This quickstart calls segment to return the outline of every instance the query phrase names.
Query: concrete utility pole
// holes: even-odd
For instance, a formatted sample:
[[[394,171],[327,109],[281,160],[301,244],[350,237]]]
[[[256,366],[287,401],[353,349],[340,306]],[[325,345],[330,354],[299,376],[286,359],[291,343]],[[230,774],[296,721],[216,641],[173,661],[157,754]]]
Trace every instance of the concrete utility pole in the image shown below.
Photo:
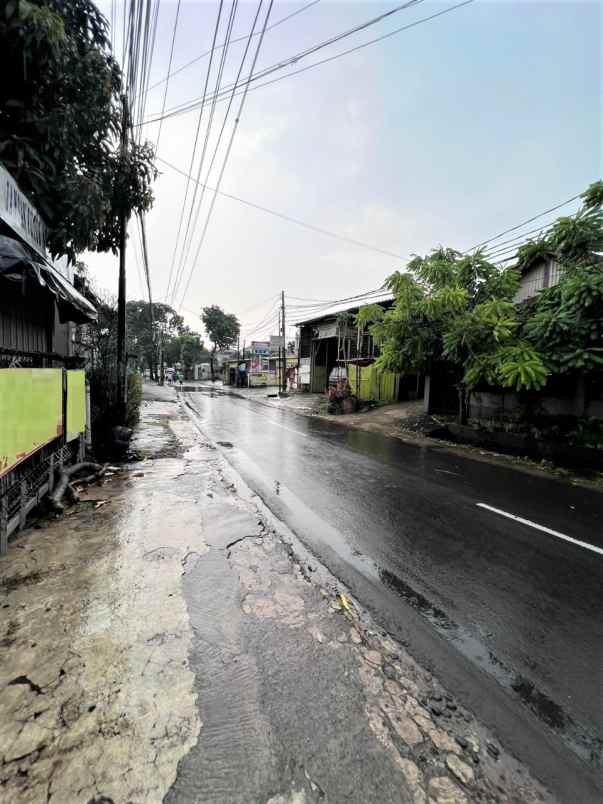
[[[126,347],[126,249],[128,217],[124,205],[120,211],[120,250],[117,315],[117,394],[118,420],[120,424],[125,425],[127,416],[127,370]],[[127,149],[127,137],[128,113],[126,96],[122,95],[122,115],[121,148],[122,166],[124,162]],[[122,203],[126,200],[122,199]]]
[[[281,321],[283,345],[282,353],[283,355],[283,360],[281,380],[281,389],[284,394],[287,390],[286,357],[286,334],[285,311],[285,294],[283,289],[281,292]]]

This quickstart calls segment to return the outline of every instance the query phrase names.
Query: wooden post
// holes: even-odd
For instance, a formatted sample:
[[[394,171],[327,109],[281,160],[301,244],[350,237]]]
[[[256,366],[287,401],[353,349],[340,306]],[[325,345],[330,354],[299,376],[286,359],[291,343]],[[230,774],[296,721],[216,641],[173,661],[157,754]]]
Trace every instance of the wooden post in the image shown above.
[[[27,484],[25,480],[22,480],[20,484],[20,496],[19,519],[19,529],[21,530],[25,527],[26,517],[27,493]]]
[[[0,500],[0,555],[3,555],[7,553],[8,545],[8,499],[5,493]]]

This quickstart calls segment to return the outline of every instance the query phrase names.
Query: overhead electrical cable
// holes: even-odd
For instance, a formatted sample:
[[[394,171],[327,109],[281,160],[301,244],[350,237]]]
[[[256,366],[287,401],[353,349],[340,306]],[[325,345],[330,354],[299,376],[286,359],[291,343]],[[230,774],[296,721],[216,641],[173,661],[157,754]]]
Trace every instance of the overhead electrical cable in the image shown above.
[[[201,174],[201,163],[197,174],[195,190],[201,187],[201,196],[198,204],[192,229],[193,233],[196,229],[202,207],[203,201],[208,180],[211,174],[219,149],[229,116],[234,98],[234,92],[232,92],[230,99],[223,118],[222,123],[218,137],[216,141],[210,164],[205,178],[205,182],[200,182]],[[247,41],[237,74],[236,83],[239,79],[244,66],[259,17],[263,0],[260,0]],[[193,235],[192,233],[189,243],[189,247],[182,263],[185,263],[189,255],[192,243]],[[216,103],[212,103],[212,116],[215,109]],[[226,53],[226,47],[223,52]]]
[[[497,242],[488,248],[484,249],[483,253],[487,254],[491,252],[499,250],[500,248],[509,244],[517,243],[518,241],[534,239],[531,235],[537,234],[537,236],[548,233],[552,227],[552,223],[540,226],[522,233],[512,238]]]
[[[200,185],[200,177],[202,172],[214,118],[216,105],[215,100],[211,106],[205,132],[205,136],[197,171],[197,175],[194,185],[194,189],[185,231],[179,268],[177,270],[173,285],[172,298],[176,296],[178,286],[189,255],[197,222],[202,204],[204,192],[204,187],[197,207],[195,206]],[[220,87],[227,58],[231,36],[238,5],[238,0],[233,0],[227,25],[225,46],[222,50],[216,78],[216,90]],[[217,142],[210,168],[213,167],[213,161],[223,133],[225,122],[224,120]],[[227,112],[231,109],[229,105]],[[194,221],[191,228],[193,217]]]
[[[143,76],[141,84],[141,90],[139,118],[140,120],[144,119],[147,101],[147,88],[149,83],[154,55],[159,15],[160,0],[156,0],[153,13],[152,34],[147,39],[147,49],[143,72]],[[142,135],[142,129],[139,127],[139,143]]]
[[[207,50],[180,67],[171,72],[171,64],[168,68],[168,74],[162,79],[148,87],[148,91],[150,91],[186,69],[205,57],[212,51]],[[312,1],[268,26],[267,32],[273,29],[317,4],[321,0],[312,0]],[[246,40],[249,35],[245,35],[231,40],[231,45]],[[216,45],[216,49],[224,48],[224,42],[220,45]],[[258,36],[260,32],[258,31],[253,36]]]
[[[517,230],[526,225],[551,212],[555,211],[580,198],[582,194],[578,194],[544,211],[537,214],[530,218],[503,231],[498,234],[479,243],[465,250],[463,253],[467,254],[480,248],[485,245],[494,241],[507,234]]]
[[[350,54],[374,44],[460,8],[475,1],[473,0],[463,0],[463,1],[433,14],[393,30],[385,34],[336,54],[279,77],[261,83],[256,86],[251,86],[249,92],[261,88],[302,73]],[[193,111],[203,102],[200,98],[196,98],[167,110],[163,115],[164,119]],[[280,62],[267,68],[252,78],[252,82],[258,81],[263,77],[297,62],[306,55],[302,53]],[[144,121],[144,125],[155,123],[159,121],[159,116],[151,116]],[[317,46],[314,50],[320,49],[328,46],[332,42],[327,42]],[[224,94],[229,91],[229,87],[225,87]],[[407,4],[398,10],[411,6]],[[416,3],[424,0],[415,0]],[[204,101],[209,102],[210,98]]]
[[[278,313],[280,309],[280,298],[277,298],[269,310],[260,321],[248,326],[242,328],[245,334],[251,334],[265,327],[267,323],[271,323]]]
[[[162,103],[162,110],[161,114],[164,115],[166,104],[169,85],[169,75],[172,64],[177,31],[179,18],[181,0],[177,0],[176,10],[172,34],[169,58],[168,67],[168,76],[165,81],[165,85]],[[158,129],[155,146],[155,154],[158,151],[162,128],[163,121],[161,121]]]
[[[333,36],[298,53],[293,56],[281,61],[261,70],[252,77],[251,73],[242,80],[243,86],[261,79],[275,71],[280,70],[316,52],[364,30],[401,11],[419,4],[426,0],[406,0],[406,2],[395,7],[352,28]],[[168,110],[166,116],[175,110],[179,110],[183,107],[197,108],[201,98],[196,98],[178,105]],[[233,87],[237,88],[237,81],[224,87],[223,94],[229,92]],[[153,119],[145,122],[154,122]]]
[[[203,104],[199,111],[199,113],[188,175],[182,207],[180,213],[177,232],[167,285],[166,296],[170,296],[170,289],[178,248],[190,184],[190,180],[193,180],[191,175],[193,171],[203,111]],[[217,16],[212,39],[212,49],[206,73],[204,85],[204,95],[206,94],[212,67],[214,50],[220,23],[223,6],[223,0],[219,0],[219,4]]]
[[[182,296],[183,302],[189,287],[197,262],[211,219],[218,193],[230,155],[247,96],[246,90],[242,96],[222,165],[218,178],[216,189],[213,193],[206,219],[188,277]],[[263,41],[267,24],[273,7],[274,0],[270,0],[258,44],[252,62],[249,78],[253,75],[259,55]],[[248,82],[245,89],[248,89],[249,84]]]
[[[220,190],[218,194],[249,207],[266,213],[296,225],[307,229],[350,244],[355,245],[380,254],[402,260],[404,259],[401,255],[331,231],[325,229],[264,206],[260,205],[238,196]],[[158,155],[157,160],[184,177],[188,177],[194,180],[193,177]],[[211,191],[215,191],[214,187],[206,185],[207,189]]]
[[[279,320],[279,311],[275,311],[274,315],[257,326],[253,328],[248,328],[243,330],[243,334],[246,339],[256,336],[257,337],[259,333],[263,333],[268,332],[276,326]]]

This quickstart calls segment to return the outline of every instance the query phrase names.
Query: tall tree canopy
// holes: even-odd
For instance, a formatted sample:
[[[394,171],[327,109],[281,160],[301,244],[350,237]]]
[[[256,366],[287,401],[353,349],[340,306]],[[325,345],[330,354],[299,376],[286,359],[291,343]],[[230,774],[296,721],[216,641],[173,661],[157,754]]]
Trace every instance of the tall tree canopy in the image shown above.
[[[212,379],[214,376],[214,363],[216,350],[222,351],[232,347],[235,344],[240,332],[240,325],[238,320],[234,314],[227,314],[218,306],[214,305],[203,308],[202,313],[202,321],[208,337],[212,344],[211,363]]]
[[[217,350],[222,351],[232,347],[235,344],[240,332],[240,327],[239,322],[235,315],[231,314],[227,314],[218,306],[203,307],[202,316],[202,321],[206,332],[213,346],[213,351]]]
[[[191,369],[197,364],[201,362],[204,354],[204,344],[199,334],[191,331],[186,326],[183,331],[178,335],[170,339],[164,348],[165,360],[168,365],[172,366],[177,363],[181,363],[185,369]]]
[[[140,366],[146,364],[153,376],[159,361],[159,347],[161,342],[164,349],[176,337],[183,331],[184,323],[182,316],[178,315],[169,305],[162,303],[153,303],[153,325],[151,321],[151,306],[147,301],[128,301],[126,305],[127,329],[127,349],[128,355],[134,357]]]
[[[152,147],[131,142],[123,158],[119,149],[122,110],[120,95],[122,84],[119,66],[111,54],[107,22],[91,0],[6,0],[0,7],[0,159],[41,214],[49,228],[49,250],[54,255],[66,254],[74,261],[77,253],[85,250],[116,251],[119,241],[119,214],[147,210],[152,202],[151,185],[155,177]]]
[[[402,372],[415,371],[428,371],[434,361],[446,360],[457,369],[461,418],[466,414],[467,393],[481,381],[517,389],[542,387],[546,381],[546,369],[537,351],[527,342],[516,337],[519,321],[513,299],[519,285],[519,274],[511,268],[501,269],[486,260],[481,254],[466,256],[452,249],[439,248],[425,257],[415,257],[409,262],[406,273],[396,272],[385,282],[395,295],[395,304],[388,310],[372,305],[365,311],[359,310],[358,323],[373,322],[369,329],[382,348],[378,363],[384,368]]]
[[[575,215],[558,218],[544,236],[519,247],[514,265],[503,267],[490,263],[480,251],[472,255],[441,247],[425,257],[413,257],[404,272],[396,272],[385,282],[396,298],[393,307],[386,311],[378,305],[367,305],[356,316],[358,326],[367,327],[380,345],[381,353],[378,361],[382,368],[403,372],[428,371],[434,361],[445,361],[457,370],[461,416],[465,413],[468,393],[480,383],[522,391],[543,389],[550,374],[573,373],[581,376],[603,372],[603,213],[603,182],[597,180],[582,194],[583,206]],[[544,259],[557,261],[561,273],[559,283],[520,305],[514,302],[521,272]]]
[[[558,218],[545,237],[518,249],[518,265],[527,265],[539,254],[546,254],[559,263],[561,272],[560,281],[555,285],[542,291],[525,305],[522,314],[524,336],[541,352],[550,374],[574,374],[581,378],[590,375],[600,375],[603,371],[603,263],[601,259],[603,248],[603,181],[596,181],[582,194],[583,206],[575,216]]]

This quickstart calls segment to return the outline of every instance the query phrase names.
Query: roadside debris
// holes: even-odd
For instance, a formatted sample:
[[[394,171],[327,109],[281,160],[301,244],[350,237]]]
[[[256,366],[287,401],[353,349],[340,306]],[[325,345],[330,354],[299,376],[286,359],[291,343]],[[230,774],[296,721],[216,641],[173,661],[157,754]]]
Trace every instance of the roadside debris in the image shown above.
[[[71,502],[76,502],[80,499],[75,489],[71,484],[71,479],[80,472],[87,471],[92,473],[82,480],[76,482],[81,483],[91,482],[100,478],[106,472],[106,467],[99,464],[88,462],[83,462],[63,469],[56,487],[52,495],[49,496],[48,501],[51,508],[58,513],[63,513],[64,507],[62,500],[66,493],[69,497]]]

